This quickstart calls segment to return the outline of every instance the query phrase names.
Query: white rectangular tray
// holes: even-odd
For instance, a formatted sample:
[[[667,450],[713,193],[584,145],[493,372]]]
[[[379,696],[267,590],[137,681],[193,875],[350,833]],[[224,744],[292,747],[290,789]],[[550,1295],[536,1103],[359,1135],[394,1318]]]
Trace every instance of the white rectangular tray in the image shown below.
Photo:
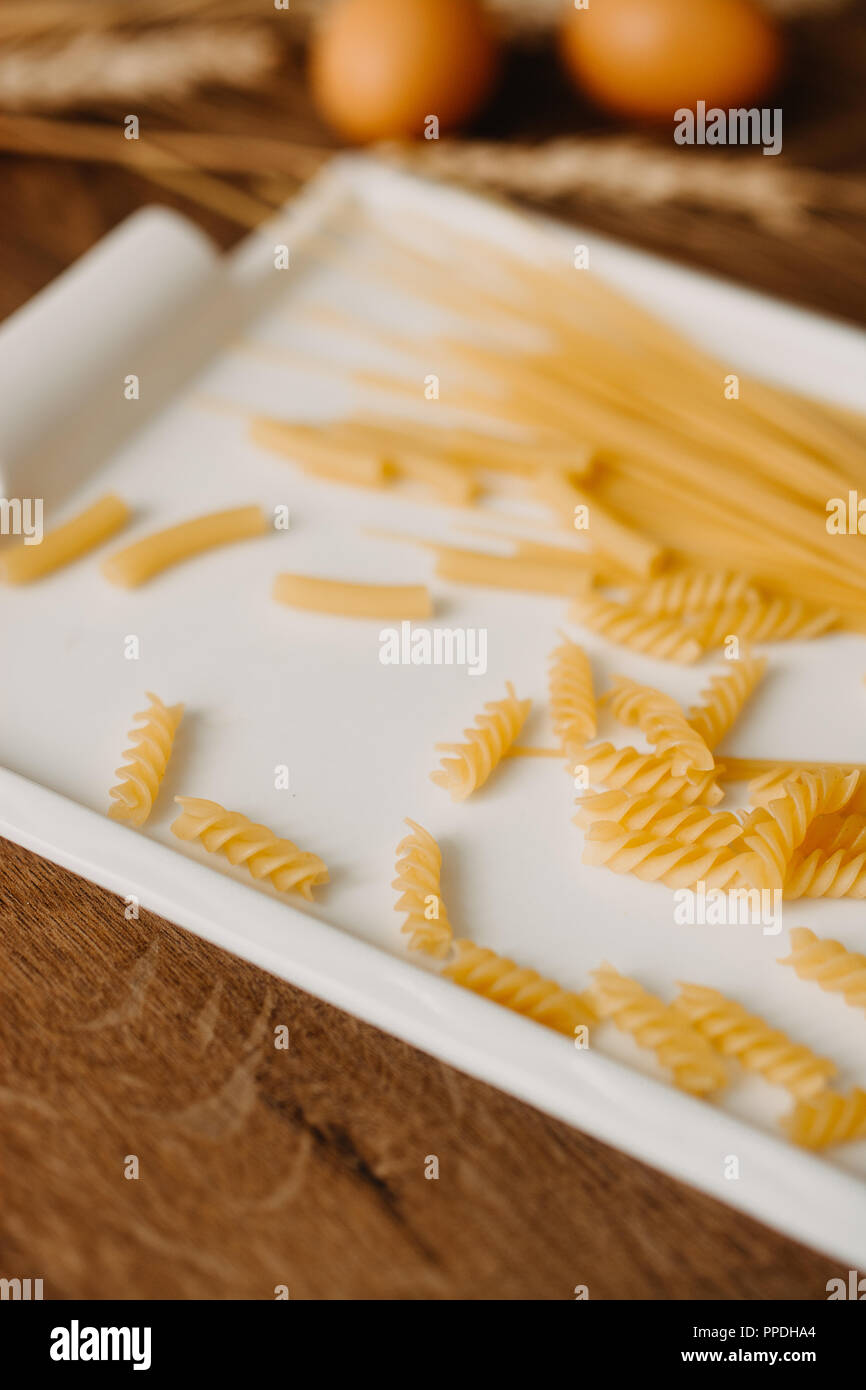
[[[866,1081],[864,1018],[775,964],[788,939],[748,927],[677,927],[669,891],[582,866],[571,784],[558,760],[509,759],[480,795],[458,806],[429,781],[436,741],[454,739],[509,678],[535,705],[521,741],[550,745],[545,671],[564,601],[433,583],[437,624],[487,628],[490,666],[483,677],[452,667],[382,666],[378,624],[301,614],[270,601],[272,577],[282,568],[371,581],[429,582],[428,554],[361,534],[365,526],[457,539],[464,514],[423,503],[423,491],[365,492],[318,483],[249,443],[239,406],[293,418],[326,418],[371,402],[325,361],[379,362],[362,333],[343,337],[312,311],[325,304],[364,323],[370,312],[417,336],[422,355],[436,313],[412,310],[350,268],[363,236],[357,208],[393,227],[420,217],[457,230],[490,237],[517,250],[569,254],[577,240],[590,245],[593,267],[729,361],[823,397],[856,406],[866,371],[864,335],[578,231],[519,216],[464,194],[429,186],[360,158],[337,160],[297,202],[222,262],[185,223],[164,211],[141,214],[0,331],[0,496],[44,496],[60,515],[111,489],[136,508],[129,539],[193,514],[250,501],[291,507],[292,529],[210,554],[131,592],[111,588],[92,559],[0,599],[0,833],[453,1064],[847,1262],[866,1264],[866,1143],[819,1158],[792,1149],[774,1128],[787,1100],[758,1080],[736,1081],[720,1102],[702,1103],[675,1092],[651,1058],[606,1024],[588,1050],[453,986],[405,951],[390,885],[405,815],[422,822],[443,845],[444,893],[456,930],[578,989],[604,958],[668,996],[679,978],[716,985],[841,1065],[843,1084]],[[865,760],[862,638],[848,635],[769,648],[773,672],[727,746],[731,754]],[[210,797],[268,824],[324,857],[332,878],[314,906],[299,906],[169,833],[176,793]],[[106,819],[107,790],[146,689],[188,707],[153,819],[138,833]],[[600,681],[621,670],[692,700],[712,663],[685,671],[624,653],[573,629],[593,655]],[[786,924],[804,924],[863,948],[862,904],[809,902],[787,907]],[[143,399],[116,409],[127,373],[140,373]],[[291,271],[274,271],[274,245],[291,246]],[[341,238],[343,269],[329,264],[333,235]],[[289,767],[289,790],[274,788],[276,766]],[[140,659],[124,658],[129,635],[140,639]],[[739,1178],[725,1177],[729,1155],[739,1158]]]

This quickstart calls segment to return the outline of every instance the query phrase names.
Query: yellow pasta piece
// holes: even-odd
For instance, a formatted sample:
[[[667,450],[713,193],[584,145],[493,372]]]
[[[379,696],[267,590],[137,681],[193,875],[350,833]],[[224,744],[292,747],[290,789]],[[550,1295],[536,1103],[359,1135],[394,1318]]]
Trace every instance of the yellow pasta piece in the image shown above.
[[[718,990],[697,984],[683,983],[673,1007],[723,1055],[735,1059],[747,1070],[759,1074],[771,1083],[785,1088],[800,1100],[810,1099],[823,1090],[837,1070],[835,1063],[817,1056],[807,1046],[795,1043],[782,1032],[773,1028],[762,1019],[752,1015],[741,1005],[728,999]]]
[[[760,595],[747,576],[739,572],[702,570],[690,567],[680,567],[656,578],[643,586],[632,589],[631,600],[648,613],[658,616],[674,617],[732,605],[742,600],[758,600]]]
[[[855,1087],[848,1093],[844,1094],[828,1089],[812,1099],[800,1101],[784,1122],[790,1137],[801,1146],[811,1149],[818,1149],[866,1138],[866,1089]]]
[[[554,730],[565,752],[571,757],[573,750],[585,744],[596,735],[597,724],[591,665],[585,651],[577,644],[563,636],[563,643],[552,652],[549,674],[550,709]]]
[[[684,775],[674,776],[672,758],[640,752],[632,747],[615,748],[610,742],[601,742],[580,751],[578,766],[586,769],[590,784],[603,784],[615,789],[625,789],[632,795],[653,794],[658,797],[676,797],[687,804],[700,803],[714,806],[722,799],[723,793],[715,780],[718,768],[692,781]]]
[[[764,807],[755,808],[747,813],[742,824],[745,844],[759,855],[765,867],[765,887],[781,889],[794,851],[803,843],[810,825],[818,816],[840,810],[848,803],[860,775],[854,772],[846,776],[834,773],[821,774],[804,773],[799,778],[788,783],[782,796],[775,798]]]
[[[386,482],[389,470],[380,450],[349,445],[340,442],[329,427],[303,426],[267,417],[254,417],[250,423],[250,438],[257,446],[288,456],[307,472],[331,481],[359,486],[380,487]]]
[[[468,743],[443,745],[455,756],[443,759],[441,768],[431,774],[431,780],[437,785],[449,790],[454,801],[463,800],[485,783],[506,751],[515,740],[529,713],[531,701],[518,699],[510,682],[505,685],[508,693],[505,699],[486,703],[485,712],[475,717],[478,727],[463,730]]]
[[[439,958],[447,955],[451,947],[453,931],[440,891],[441,853],[435,840],[426,830],[412,820],[406,819],[411,833],[399,843],[396,868],[397,876],[392,885],[401,895],[395,906],[395,911],[407,913],[407,918],[401,930],[410,934],[409,949],[419,949]]]
[[[847,773],[854,771],[866,774],[866,764],[840,763],[825,761],[809,761],[803,760],[796,762],[768,759],[737,758],[725,755],[725,770],[722,780],[741,781],[751,781],[749,800],[752,805],[763,804],[777,796],[781,795],[785,784],[805,772],[818,772],[833,771]]]
[[[578,1027],[588,1027],[597,1020],[589,996],[565,990],[553,982],[542,978],[536,971],[518,966],[514,962],[463,938],[456,942],[457,958],[441,972],[463,987],[573,1038]]]
[[[702,704],[694,707],[689,712],[688,721],[710,749],[715,748],[732,726],[763,675],[766,665],[766,658],[747,655],[729,663],[729,670],[711,677],[709,687],[701,692]]]
[[[662,562],[663,552],[660,546],[639,533],[611,513],[600,500],[578,487],[559,470],[543,469],[537,474],[536,495],[550,506],[566,526],[574,527],[576,508],[586,508],[588,526],[584,529],[594,548],[611,556],[618,564],[633,574],[646,576],[654,572]]]
[[[645,831],[655,836],[706,849],[721,848],[742,837],[742,827],[737,815],[727,811],[715,812],[705,806],[687,805],[674,798],[659,798],[654,795],[629,796],[625,791],[611,790],[581,798],[578,803],[580,809],[574,820],[577,825],[585,827],[600,821],[615,823],[624,831]]]
[[[313,853],[302,851],[290,840],[279,837],[266,826],[252,822],[242,813],[229,811],[214,801],[190,797],[176,797],[175,801],[182,807],[182,813],[172,824],[171,831],[183,841],[200,840],[208,852],[224,854],[232,865],[243,865],[256,880],[268,879],[279,892],[295,891],[311,901],[313,888],[328,882],[328,871],[322,860]]]
[[[432,610],[432,603],[428,589],[422,585],[378,585],[328,579],[285,572],[277,576],[273,590],[274,599],[289,606],[308,611],[331,614],[336,616],[401,620],[430,617]]]
[[[801,847],[802,852],[810,852],[817,848],[829,854],[839,849],[843,849],[853,853],[866,849],[866,814],[850,814],[847,810],[817,817],[810,825],[806,836]]]
[[[437,577],[449,581],[483,586],[574,597],[586,586],[586,578],[572,567],[466,549],[438,545],[434,547],[437,557],[435,573]]]
[[[250,506],[213,513],[184,522],[160,532],[156,532],[109,556],[102,564],[102,572],[111,582],[124,587],[138,586],[167,568],[212,548],[263,534],[268,526],[260,506]]]
[[[671,756],[674,775],[690,774],[693,770],[704,772],[713,770],[715,765],[712,753],[698,732],[690,725],[677,701],[663,693],[625,677],[617,676],[613,688],[604,698],[617,718],[628,725],[638,725],[659,756]]]
[[[654,1051],[660,1062],[672,1071],[675,1085],[696,1095],[705,1095],[723,1088],[728,1080],[724,1065],[701,1035],[689,1026],[681,1014],[642,987],[638,982],[619,973],[614,967],[606,963],[593,973],[595,985],[589,996],[600,1018],[610,1019],[623,1031],[632,1035],[640,1046]]]
[[[22,544],[15,549],[0,555],[0,579],[11,584],[27,584],[76,560],[101,544],[126,524],[129,518],[129,511],[125,503],[116,495],[108,494],[65,523],[45,533],[39,545]]]
[[[808,928],[800,927],[790,930],[791,954],[779,960],[781,964],[792,966],[800,979],[816,982],[822,990],[841,994],[848,1006],[866,1012],[866,955],[848,950],[841,942],[827,938],[820,938]]]
[[[701,655],[704,624],[699,620],[677,620],[651,616],[635,606],[616,602],[595,593],[586,593],[579,596],[572,605],[571,614],[573,619],[612,642],[659,659],[688,664],[694,662]]]
[[[148,709],[133,716],[142,726],[129,732],[130,746],[123,755],[128,761],[116,771],[121,780],[109,793],[112,802],[108,816],[138,827],[145,823],[149,816],[172,751],[175,734],[184,710],[183,703],[168,707],[154,694],[147,692],[147,697],[150,702]]]
[[[826,850],[816,849],[810,852],[796,850],[787,865],[784,881],[784,897],[788,899],[827,897],[832,898],[848,897],[861,900],[866,898],[866,851]]]
[[[803,640],[817,637],[839,626],[840,616],[838,611],[830,608],[818,610],[811,608],[799,599],[776,597],[770,599],[755,601],[745,601],[706,615],[702,638],[705,647],[710,648],[723,644],[731,636],[735,636],[741,641],[762,641]]]
[[[760,862],[755,854],[740,847],[738,843],[720,847],[706,847],[656,835],[649,831],[629,830],[614,822],[596,821],[589,829],[584,848],[583,863],[606,867],[616,873],[628,873],[646,882],[660,882],[674,889],[692,888],[701,882],[709,889],[725,889],[743,883],[759,887],[758,874]]]

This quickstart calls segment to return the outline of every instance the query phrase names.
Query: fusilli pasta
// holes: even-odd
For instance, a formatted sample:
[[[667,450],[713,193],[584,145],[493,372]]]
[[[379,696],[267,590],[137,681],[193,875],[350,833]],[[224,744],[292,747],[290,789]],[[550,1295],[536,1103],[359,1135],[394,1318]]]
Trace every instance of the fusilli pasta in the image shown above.
[[[658,616],[673,617],[731,605],[742,600],[757,600],[759,595],[746,574],[724,571],[705,571],[689,567],[684,567],[662,575],[643,586],[632,591],[632,601],[649,613]]]
[[[784,882],[784,897],[788,899],[828,897],[836,899],[846,897],[862,900],[866,897],[866,851],[853,852],[840,849],[830,852],[819,848],[807,853],[796,850],[787,865]]]
[[[855,1087],[849,1093],[844,1094],[828,1089],[814,1098],[799,1102],[784,1122],[791,1138],[800,1145],[814,1150],[866,1137],[866,1089]]]
[[[714,1047],[726,1057],[735,1058],[745,1069],[759,1074],[772,1084],[784,1087],[799,1099],[811,1098],[824,1088],[837,1069],[831,1060],[818,1057],[808,1047],[792,1042],[790,1038],[715,989],[696,984],[681,983],[681,992],[673,1006]]]
[[[541,977],[536,971],[518,966],[514,962],[468,940],[456,941],[457,959],[442,972],[461,986],[572,1037],[577,1027],[590,1025],[597,1020],[589,997],[565,990],[555,983]]]
[[[765,887],[781,888],[795,849],[801,845],[811,824],[818,816],[840,810],[850,799],[860,774],[804,773],[786,785],[784,793],[767,804],[749,811],[744,818],[743,829],[745,844],[758,854],[765,866]]]
[[[834,609],[814,610],[798,599],[780,596],[756,601],[744,601],[706,615],[700,637],[705,648],[712,648],[725,642],[729,636],[735,636],[741,641],[776,641],[814,638],[831,630],[839,625],[841,615]]]
[[[650,687],[641,685],[625,677],[617,676],[612,690],[605,697],[614,715],[627,725],[639,725],[657,754],[671,756],[674,775],[687,775],[692,771],[705,772],[714,769],[713,756],[700,734],[690,725],[676,700],[669,696]]]
[[[183,703],[167,707],[157,695],[147,692],[150,704],[147,710],[134,714],[134,719],[141,722],[141,727],[131,730],[128,736],[132,745],[124,751],[123,757],[129,761],[115,771],[121,781],[110,790],[111,804],[108,815],[137,827],[145,823],[149,816],[172,751],[175,734],[184,710]]]
[[[729,811],[715,812],[704,806],[690,806],[677,802],[676,798],[661,798],[651,795],[632,797],[623,791],[612,790],[587,796],[578,802],[580,809],[575,819],[576,825],[587,826],[599,821],[615,822],[625,831],[647,831],[657,836],[704,848],[722,848],[741,836],[742,828],[738,817]]]
[[[446,908],[440,893],[441,853],[435,840],[424,828],[407,818],[411,833],[398,844],[396,870],[397,876],[392,885],[401,895],[395,906],[395,911],[407,913],[407,918],[401,930],[410,934],[409,949],[419,949],[437,957],[444,957],[450,950],[453,932]]]
[[[563,748],[569,755],[595,737],[597,726],[591,666],[585,651],[571,640],[564,638],[563,643],[552,652],[549,676],[550,710],[555,733]]]
[[[766,657],[743,656],[740,660],[730,662],[727,672],[711,676],[709,687],[701,692],[702,704],[694,707],[689,711],[688,721],[710,749],[715,748],[733,725],[750,695],[762,677],[766,666]]]
[[[606,963],[593,973],[595,984],[591,992],[592,1003],[601,1019],[610,1019],[622,1030],[632,1035],[640,1046],[653,1050],[661,1063],[672,1071],[675,1083],[684,1090],[701,1095],[723,1088],[728,1082],[724,1065],[703,1038],[669,1005],[646,990],[636,981],[620,974],[615,968]]]
[[[722,889],[744,882],[756,886],[756,876],[760,866],[754,854],[734,847],[706,848],[655,835],[646,831],[630,831],[613,822],[596,822],[589,830],[584,846],[583,863],[602,866],[618,873],[629,873],[644,881],[662,883],[672,888],[691,888],[701,881],[709,889]]]
[[[454,801],[463,800],[485,783],[505,752],[515,740],[527,717],[531,704],[530,700],[518,700],[510,682],[505,685],[508,693],[505,699],[485,704],[485,712],[475,717],[478,727],[464,730],[468,743],[444,745],[445,750],[454,753],[452,758],[443,758],[441,768],[431,773],[431,780],[437,785],[449,790]]]
[[[279,892],[294,891],[311,901],[313,888],[328,882],[328,871],[322,860],[315,854],[302,851],[290,840],[278,837],[264,825],[254,823],[241,813],[229,811],[214,801],[189,797],[176,797],[175,801],[182,807],[182,813],[171,826],[172,832],[184,842],[199,839],[210,853],[223,853],[233,865],[243,865],[256,880],[267,878]]]
[[[714,779],[721,769],[717,768],[692,781],[684,776],[674,776],[671,758],[640,752],[629,745],[618,749],[608,742],[600,742],[580,752],[578,766],[585,767],[590,783],[628,791],[630,795],[653,794],[658,798],[675,797],[684,803],[714,805],[722,799],[723,792]]]
[[[572,604],[571,615],[574,620],[614,643],[656,658],[687,664],[694,662],[701,655],[704,624],[701,620],[680,620],[650,615],[634,605],[620,603],[591,592],[578,596]]]
[[[823,991],[842,994],[847,1005],[866,1012],[866,955],[850,951],[840,942],[827,938],[820,938],[808,928],[800,927],[790,930],[791,954],[779,960],[781,964],[792,966],[799,978],[816,982]]]

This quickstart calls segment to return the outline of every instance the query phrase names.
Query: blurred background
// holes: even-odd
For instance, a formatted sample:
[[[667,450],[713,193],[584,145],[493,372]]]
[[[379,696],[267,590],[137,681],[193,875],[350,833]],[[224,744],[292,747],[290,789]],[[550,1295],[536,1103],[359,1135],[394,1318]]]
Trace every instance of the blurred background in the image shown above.
[[[14,0],[0,4],[0,151],[4,215],[0,235],[0,315],[8,313],[142,202],[162,201],[191,215],[226,247],[297,189],[335,150],[360,144],[418,171],[555,213],[625,240],[840,316],[866,321],[866,0],[588,0],[462,0]],[[780,107],[784,114],[782,154],[765,158],[759,148],[681,147],[673,141],[673,110],[701,98],[712,104]],[[137,115],[139,139],[124,138],[124,120]],[[424,119],[435,112],[441,125],[436,133]]]

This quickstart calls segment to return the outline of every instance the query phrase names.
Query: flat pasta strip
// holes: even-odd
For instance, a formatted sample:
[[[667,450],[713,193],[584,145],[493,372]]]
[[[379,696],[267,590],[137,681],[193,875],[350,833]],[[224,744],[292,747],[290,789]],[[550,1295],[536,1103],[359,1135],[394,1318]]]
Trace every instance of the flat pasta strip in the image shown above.
[[[171,755],[176,731],[182,717],[184,707],[183,703],[168,707],[157,696],[147,691],[147,697],[150,702],[148,709],[133,716],[142,726],[131,730],[128,736],[132,745],[123,754],[128,761],[116,771],[121,780],[109,793],[112,802],[108,815],[138,828],[145,823],[150,814]]]
[[[451,792],[452,800],[462,801],[485,783],[519,733],[529,713],[531,701],[518,699],[510,682],[505,685],[508,693],[505,699],[485,703],[485,712],[477,716],[475,722],[478,727],[464,730],[467,743],[443,745],[454,756],[442,759],[441,768],[431,774],[431,781]]]
[[[767,658],[747,656],[729,663],[729,670],[711,677],[709,687],[701,692],[702,704],[691,708],[688,715],[688,722],[710,749],[715,748],[733,725],[751,694],[763,676]]]
[[[329,579],[285,572],[277,576],[273,589],[273,599],[288,606],[308,611],[355,618],[377,618],[398,620],[430,617],[433,603],[425,585],[381,585]]]
[[[671,1070],[676,1086],[697,1095],[706,1095],[723,1088],[728,1080],[724,1065],[703,1037],[688,1024],[680,1013],[645,989],[636,981],[619,973],[614,967],[606,963],[593,973],[595,984],[589,995],[600,1018],[610,1019],[623,1031],[632,1035],[640,1046],[652,1050],[662,1065]]]
[[[180,839],[186,841],[200,840],[207,852],[224,854],[232,865],[242,865],[257,880],[266,879],[280,892],[293,891],[312,901],[312,889],[328,882],[328,871],[322,860],[313,853],[302,851],[291,841],[278,836],[265,825],[254,823],[242,813],[229,811],[218,803],[202,798],[176,797],[175,801],[182,807],[182,814],[172,823],[171,830]]]
[[[406,819],[411,834],[401,841],[397,851],[396,878],[392,885],[401,895],[394,910],[408,914],[401,930],[410,934],[409,947],[439,957],[446,956],[451,948],[453,931],[440,891],[441,851],[429,832],[412,820]]]
[[[800,979],[814,982],[824,991],[841,994],[850,1007],[866,1012],[866,955],[850,951],[838,941],[819,937],[809,929],[801,927],[790,930],[791,955],[780,959],[780,964],[791,965]]]
[[[75,561],[101,544],[126,524],[130,514],[127,505],[116,494],[107,494],[68,521],[44,534],[40,543],[35,545],[22,544],[13,550],[0,555],[0,579],[10,584],[27,584]]]
[[[570,750],[581,747],[597,735],[596,709],[591,664],[585,651],[573,641],[563,637],[563,641],[551,654],[548,680],[551,716],[555,733],[565,752],[571,755]]]
[[[138,586],[168,568],[210,549],[263,534],[268,526],[261,507],[249,506],[204,515],[152,534],[109,556],[102,564],[102,572],[111,582],[124,587]]]
[[[589,1027],[597,1020],[589,996],[565,990],[554,982],[544,979],[537,971],[519,966],[513,961],[464,938],[456,942],[457,956],[454,962],[446,966],[442,973],[463,987],[573,1038],[578,1027]]]
[[[804,1045],[795,1043],[781,1031],[773,1028],[762,1019],[749,1013],[743,1006],[727,998],[718,990],[697,984],[683,983],[673,1007],[724,1056],[735,1060],[747,1070],[758,1074],[771,1083],[785,1088],[799,1100],[811,1099],[824,1089],[838,1069],[833,1061],[819,1057]]]

